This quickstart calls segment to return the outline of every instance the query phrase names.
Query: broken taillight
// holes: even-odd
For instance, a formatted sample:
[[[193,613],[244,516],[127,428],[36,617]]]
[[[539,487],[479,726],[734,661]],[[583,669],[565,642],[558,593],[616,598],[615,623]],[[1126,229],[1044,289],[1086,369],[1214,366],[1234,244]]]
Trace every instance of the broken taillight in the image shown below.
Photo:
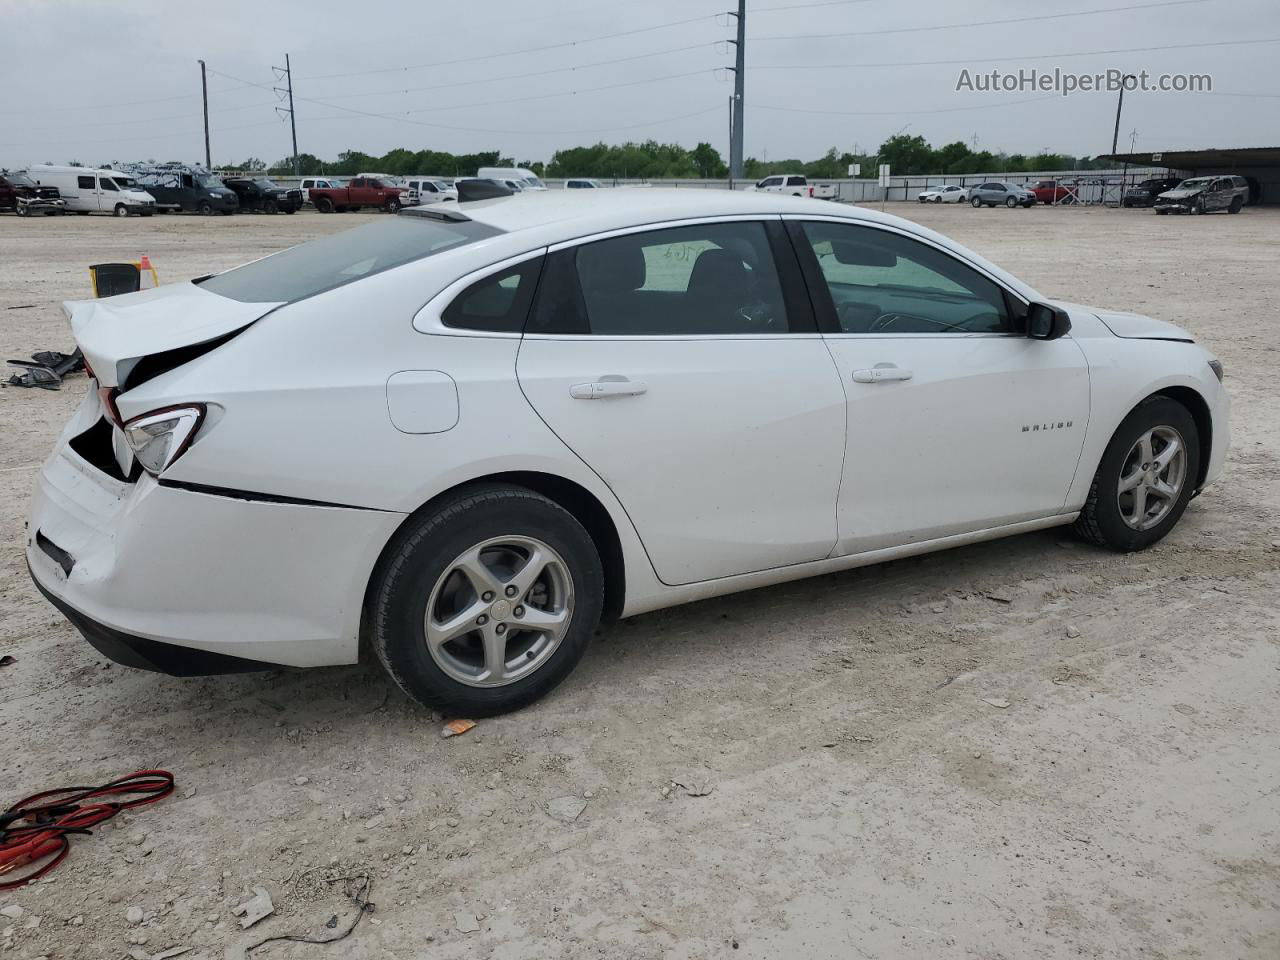
[[[124,436],[138,463],[156,477],[181,456],[193,441],[206,412],[204,403],[168,407],[135,417],[123,425]]]

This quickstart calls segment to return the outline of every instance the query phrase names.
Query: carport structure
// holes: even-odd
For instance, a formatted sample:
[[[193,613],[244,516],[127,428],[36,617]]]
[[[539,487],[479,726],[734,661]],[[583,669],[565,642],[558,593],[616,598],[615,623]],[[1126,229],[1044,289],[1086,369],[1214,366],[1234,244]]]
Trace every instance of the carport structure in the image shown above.
[[[1171,151],[1107,155],[1104,159],[1146,167],[1164,167],[1174,173],[1190,177],[1205,175],[1231,174],[1245,177],[1250,183],[1250,203],[1280,204],[1280,147],[1235,148]]]

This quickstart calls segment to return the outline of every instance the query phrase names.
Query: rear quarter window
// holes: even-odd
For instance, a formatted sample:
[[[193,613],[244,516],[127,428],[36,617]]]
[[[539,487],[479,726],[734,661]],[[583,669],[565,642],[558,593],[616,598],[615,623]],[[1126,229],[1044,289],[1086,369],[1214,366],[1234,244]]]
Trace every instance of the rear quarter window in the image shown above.
[[[294,302],[355,281],[454,248],[500,234],[498,228],[475,222],[447,222],[424,217],[402,215],[304,243],[202,281],[201,288],[237,301],[267,303]]]

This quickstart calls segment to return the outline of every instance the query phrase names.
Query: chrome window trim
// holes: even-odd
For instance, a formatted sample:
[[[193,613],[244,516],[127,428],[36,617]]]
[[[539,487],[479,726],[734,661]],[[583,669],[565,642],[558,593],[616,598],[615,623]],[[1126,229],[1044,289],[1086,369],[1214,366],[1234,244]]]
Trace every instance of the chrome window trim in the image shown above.
[[[546,255],[549,248],[542,247],[515,255],[474,270],[453,281],[431,299],[415,313],[412,322],[413,329],[423,334],[488,339],[521,339],[521,331],[490,331],[451,327],[443,323],[442,314],[460,294],[472,285],[492,275]]]

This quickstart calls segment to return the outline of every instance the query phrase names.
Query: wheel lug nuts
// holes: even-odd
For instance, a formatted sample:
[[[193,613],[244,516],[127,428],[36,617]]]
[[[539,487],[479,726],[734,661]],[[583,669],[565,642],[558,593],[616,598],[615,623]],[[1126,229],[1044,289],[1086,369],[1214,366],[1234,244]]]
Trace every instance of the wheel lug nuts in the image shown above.
[[[511,597],[515,596],[517,592],[517,588],[514,586],[507,586],[505,590],[506,596]]]
[[[487,591],[482,594],[482,600],[485,602],[490,602],[494,599],[495,595],[492,591]]]
[[[506,626],[503,624],[499,624],[495,629],[496,633],[500,634],[504,634],[506,631]]]
[[[487,615],[480,615],[477,619],[477,624],[481,626],[485,625],[489,619]]]
[[[524,606],[516,606],[513,612],[516,617],[522,617],[524,614]]]

